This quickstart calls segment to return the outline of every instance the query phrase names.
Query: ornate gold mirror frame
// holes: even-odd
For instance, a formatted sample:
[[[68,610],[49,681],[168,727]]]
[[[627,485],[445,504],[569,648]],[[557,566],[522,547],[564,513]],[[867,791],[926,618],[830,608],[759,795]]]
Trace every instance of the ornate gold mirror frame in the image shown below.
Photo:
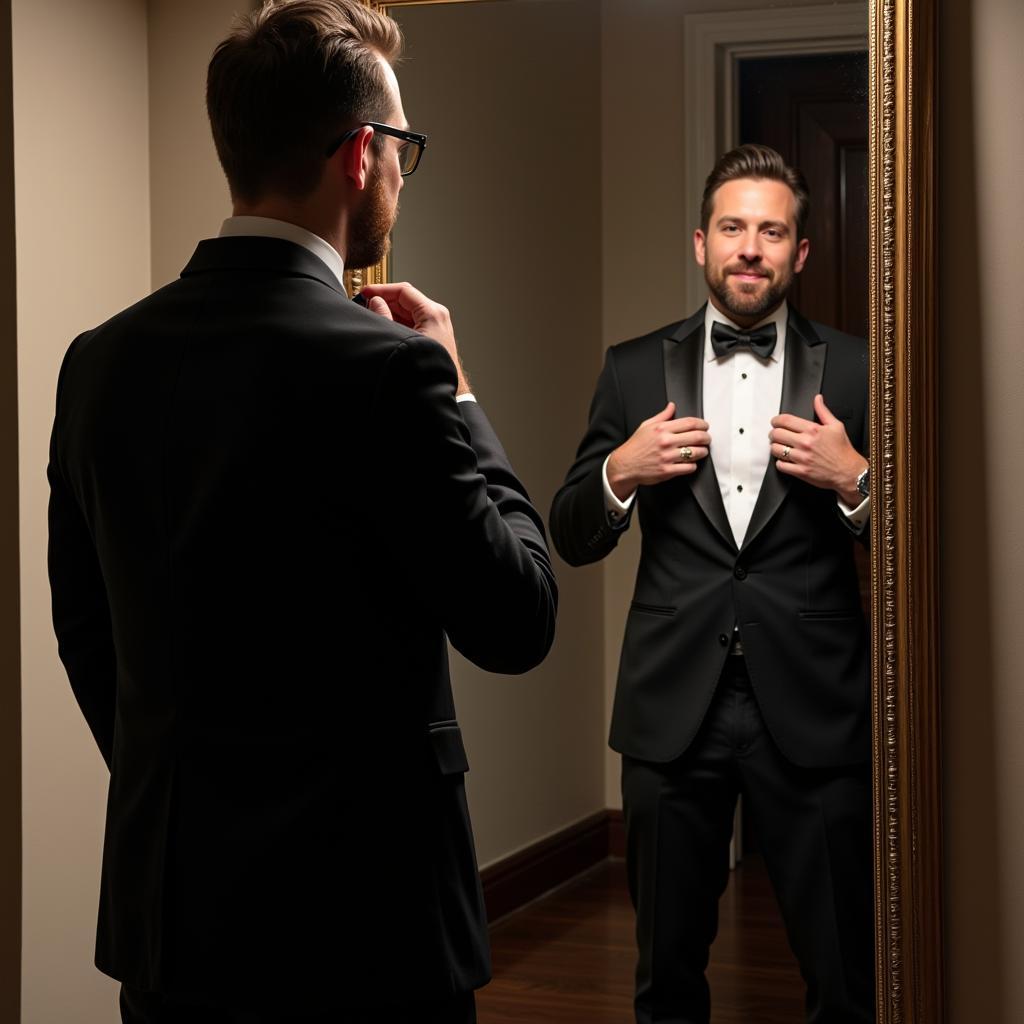
[[[870,214],[871,322],[870,327],[873,511],[872,532],[873,759],[875,794],[876,944],[879,1024],[940,1024],[943,1018],[941,883],[941,792],[938,631],[936,276],[936,0],[870,0]],[[362,0],[377,9],[476,0]],[[387,265],[382,263],[351,281],[352,286],[386,279]]]
[[[940,1024],[943,1018],[941,887],[942,883],[937,484],[936,179],[937,17],[935,0],[871,0],[870,188],[872,515],[872,607],[876,908],[879,1020],[885,1024]]]

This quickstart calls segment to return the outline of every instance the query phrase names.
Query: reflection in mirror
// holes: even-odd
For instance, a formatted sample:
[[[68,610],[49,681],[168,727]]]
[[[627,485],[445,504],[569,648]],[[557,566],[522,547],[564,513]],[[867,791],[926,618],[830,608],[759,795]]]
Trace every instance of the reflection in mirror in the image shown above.
[[[423,163],[403,194],[390,271],[451,306],[468,372],[534,499],[543,507],[558,493],[551,526],[563,564],[560,638],[551,662],[521,690],[483,691],[468,664],[454,661],[457,697],[474,767],[468,779],[483,867],[601,806],[610,808],[611,850],[629,853],[629,868],[614,860],[560,896],[558,919],[582,937],[590,956],[559,960],[550,917],[532,932],[525,911],[494,929],[495,982],[480,997],[481,1021],[513,1019],[523,985],[561,979],[538,1016],[557,1022],[559,1007],[590,1006],[588,1020],[623,1020],[633,1011],[635,950],[631,889],[640,911],[639,1021],[650,1019],[657,999],[707,1000],[698,968],[659,987],[663,963],[695,958],[717,930],[708,975],[717,1020],[791,1021],[802,1017],[806,997],[798,957],[824,1019],[873,1020],[872,972],[869,654],[857,593],[868,607],[868,563],[858,533],[856,484],[867,453],[866,346],[868,298],[867,8],[862,2],[835,5],[559,0],[392,7],[408,39],[400,80],[411,126],[431,137]],[[703,183],[717,155],[742,141],[768,144],[805,173],[811,193],[807,264],[794,279],[774,361],[743,351],[712,359],[702,312],[710,288],[692,247]],[[711,445],[688,427],[672,450],[710,448],[710,462],[662,483],[624,475],[639,514],[619,510],[603,493],[602,463],[672,398],[677,406],[664,420],[703,416]],[[776,450],[753,452],[777,411],[831,423],[811,402],[819,389],[858,459],[851,479],[805,482],[774,466],[781,453],[802,455],[806,426],[782,436]],[[724,274],[744,259],[778,276],[798,258],[795,249],[777,268],[765,253],[716,255]],[[689,807],[685,795],[713,759],[717,788]],[[736,389],[773,365],[756,389],[772,412],[740,398]],[[705,744],[713,724],[732,737],[726,749]],[[616,754],[603,758],[599,747],[610,724]],[[622,841],[620,773],[626,796],[627,842]],[[731,849],[732,800],[744,792]],[[649,339],[604,355],[607,347],[653,332]],[[688,838],[702,829],[714,834],[698,850]],[[671,934],[669,947],[654,944],[644,931]],[[741,329],[763,319],[732,310]],[[733,290],[757,292],[764,282],[753,280]],[[685,364],[687,345],[702,357]]]

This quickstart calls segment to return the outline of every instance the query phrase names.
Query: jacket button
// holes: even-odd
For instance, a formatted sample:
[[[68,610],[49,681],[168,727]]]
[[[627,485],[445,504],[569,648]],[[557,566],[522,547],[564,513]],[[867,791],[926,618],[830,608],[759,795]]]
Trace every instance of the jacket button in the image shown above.
[[[729,645],[729,638],[727,634],[723,633],[718,636],[719,643],[724,647]]]
[[[747,576],[747,570],[743,566],[737,565],[734,570],[734,577],[738,580],[744,580]]]

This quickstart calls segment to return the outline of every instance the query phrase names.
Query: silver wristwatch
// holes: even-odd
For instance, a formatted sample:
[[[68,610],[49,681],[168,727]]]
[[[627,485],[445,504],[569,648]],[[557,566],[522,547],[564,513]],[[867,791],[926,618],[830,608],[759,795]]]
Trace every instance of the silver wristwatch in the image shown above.
[[[870,493],[870,467],[867,467],[858,477],[856,483],[856,489],[863,498],[869,497]]]

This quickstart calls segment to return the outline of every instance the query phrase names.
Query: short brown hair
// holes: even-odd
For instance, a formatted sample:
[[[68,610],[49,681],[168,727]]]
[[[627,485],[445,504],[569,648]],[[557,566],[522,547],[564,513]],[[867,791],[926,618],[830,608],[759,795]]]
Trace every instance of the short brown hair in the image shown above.
[[[403,41],[398,24],[355,0],[268,0],[256,12],[240,18],[230,35],[216,48],[208,68],[207,107],[216,149],[234,199],[254,201],[271,192],[299,199],[312,191],[323,172],[325,153],[333,138],[364,121],[381,121],[390,115],[393,98],[380,64],[381,57],[391,65],[400,57]]]
[[[706,233],[708,228],[716,191],[727,182],[740,179],[773,180],[787,184],[796,199],[796,218],[798,237],[803,237],[810,209],[810,196],[806,180],[801,171],[788,165],[777,151],[765,145],[753,144],[743,144],[720,157],[706,180],[700,211],[701,228]]]

